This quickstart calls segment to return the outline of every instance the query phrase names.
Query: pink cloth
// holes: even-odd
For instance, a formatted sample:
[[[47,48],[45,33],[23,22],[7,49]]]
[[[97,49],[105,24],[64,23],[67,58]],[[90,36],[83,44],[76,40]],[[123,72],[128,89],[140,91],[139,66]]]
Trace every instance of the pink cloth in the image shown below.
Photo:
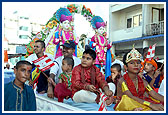
[[[100,64],[101,61],[104,61],[103,65],[105,65],[106,61],[105,63],[106,57],[106,52],[104,50],[105,47],[107,47],[107,49],[111,48],[109,44],[108,43],[107,39],[104,37],[100,35],[99,38],[100,36],[100,41],[97,36],[98,35],[94,35],[91,39],[92,42],[96,43],[99,48],[99,52],[97,48],[96,50],[96,53],[97,55],[95,64]]]
[[[63,45],[65,43],[65,41],[70,40],[70,35],[71,34],[70,31],[64,31],[63,29],[62,32],[64,32],[65,35],[65,38],[66,40],[64,40],[63,36],[61,36],[61,40]],[[63,54],[62,54],[62,49],[60,48],[60,46],[58,47],[58,50],[56,51],[56,54],[55,54],[55,59],[61,56],[63,56]],[[58,45],[58,43],[60,43],[60,40],[58,41],[55,40],[59,38],[54,38],[53,42],[55,45]],[[74,40],[74,37],[72,37],[72,40]],[[63,34],[63,33],[62,33]]]

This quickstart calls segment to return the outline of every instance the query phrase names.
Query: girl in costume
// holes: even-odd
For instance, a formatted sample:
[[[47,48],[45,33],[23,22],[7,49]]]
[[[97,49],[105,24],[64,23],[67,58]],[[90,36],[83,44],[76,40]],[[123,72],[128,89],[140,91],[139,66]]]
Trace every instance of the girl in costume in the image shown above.
[[[96,54],[97,54],[96,61],[95,63],[98,68],[102,69],[103,65],[106,65],[105,71],[106,69],[105,76],[106,78],[111,75],[110,71],[111,65],[111,54],[110,49],[112,45],[110,44],[112,43],[108,44],[108,41],[106,37],[105,27],[106,25],[102,18],[99,16],[94,16],[91,21],[91,24],[96,33],[95,34],[91,39],[90,46],[91,48],[95,50]]]
[[[54,37],[53,42],[56,46],[55,53],[54,55],[55,59],[60,56],[62,56],[62,46],[60,46],[66,42],[64,41],[71,40],[75,40],[73,33],[73,26],[71,26],[72,19],[72,15],[68,9],[64,8],[61,8],[57,10],[56,13],[56,19],[60,22],[58,30],[54,33],[53,37],[53,39]],[[79,42],[77,41],[73,41],[77,44]],[[76,51],[78,50],[75,50],[75,54],[73,55],[76,55]]]
[[[141,78],[138,74],[141,68],[141,55],[134,47],[128,54],[127,52],[123,58],[123,61],[126,66],[127,71],[119,81],[117,85],[117,97],[121,99],[121,100],[118,101],[114,108],[117,111],[132,111],[136,110],[141,111],[155,110],[162,111],[164,110],[164,100],[163,96],[155,92],[146,81]]]

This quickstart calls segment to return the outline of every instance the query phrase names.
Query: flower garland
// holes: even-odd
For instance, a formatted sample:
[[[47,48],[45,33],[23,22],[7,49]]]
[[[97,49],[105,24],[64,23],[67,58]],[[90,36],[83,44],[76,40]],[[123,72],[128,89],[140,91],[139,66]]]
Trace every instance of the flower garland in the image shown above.
[[[43,41],[47,38],[49,34],[54,27],[58,27],[59,23],[60,23],[56,18],[55,12],[53,15],[45,25],[45,27],[42,27],[42,30],[36,34],[32,33],[31,32],[31,37],[28,37],[31,39],[30,43],[29,43],[25,46],[27,50],[25,58],[26,56],[27,58],[30,54],[34,53],[33,47],[35,46],[32,45],[33,43],[31,42],[34,42],[34,39],[37,38],[36,40],[39,39]],[[90,22],[93,16],[94,16],[91,11],[90,8],[86,8],[86,6],[84,5],[78,4],[80,5],[76,4],[70,4],[66,6],[68,10],[72,13],[81,13],[81,15],[82,15],[87,18],[85,19],[88,20]],[[70,32],[70,39],[72,40],[74,36],[73,35],[73,31],[74,31],[73,27],[74,25],[71,26],[72,30]],[[60,28],[59,30],[59,36],[60,34]],[[60,37],[59,38],[60,40]],[[31,46],[30,45],[31,43]]]
[[[104,50],[104,54],[102,54],[101,55],[100,50],[98,45],[96,45],[96,51],[98,58],[99,62],[101,65],[102,68],[103,66],[103,65],[105,61],[106,54],[107,50],[107,46],[104,45],[107,43],[106,42],[105,40],[107,39],[105,37],[102,38],[105,38],[104,41],[104,43],[101,42],[101,39],[99,35],[97,34],[96,33],[94,39],[95,37],[95,43],[99,43],[100,45],[103,49]],[[104,46],[106,47],[103,48],[103,46]],[[98,37],[98,42],[97,40]],[[104,58],[101,58],[102,57]]]

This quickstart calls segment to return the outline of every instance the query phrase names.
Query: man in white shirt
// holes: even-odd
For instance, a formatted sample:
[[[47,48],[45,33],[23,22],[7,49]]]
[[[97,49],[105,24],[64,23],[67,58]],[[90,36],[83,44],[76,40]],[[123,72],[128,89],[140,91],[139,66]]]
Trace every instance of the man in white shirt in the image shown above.
[[[62,72],[62,61],[64,57],[72,57],[74,60],[74,67],[80,64],[81,62],[81,60],[77,57],[72,55],[74,54],[76,45],[75,44],[72,40],[70,40],[66,41],[62,46],[63,46],[63,56],[58,57],[57,59],[56,57],[56,62],[58,63],[59,67],[59,72],[58,70],[59,74],[56,75],[56,83],[58,83],[58,78],[59,76]]]
[[[25,59],[28,61],[35,67],[35,64],[33,64],[33,61],[38,59],[45,55],[47,55],[49,59],[50,59],[54,62],[54,59],[51,54],[45,53],[44,54],[45,44],[43,41],[39,40],[38,40],[36,41],[35,42],[34,48],[35,54],[31,54],[28,58]],[[40,73],[40,77],[38,79],[37,88],[37,92],[41,94],[43,94],[47,92],[48,97],[53,98],[54,98],[53,87],[49,82],[48,84],[48,80],[46,76],[42,73]],[[57,63],[55,63],[53,64],[56,64],[47,70],[43,72],[47,75],[49,76],[47,77],[51,77],[54,81],[55,79],[55,75],[59,74],[58,73],[58,71],[59,67]]]

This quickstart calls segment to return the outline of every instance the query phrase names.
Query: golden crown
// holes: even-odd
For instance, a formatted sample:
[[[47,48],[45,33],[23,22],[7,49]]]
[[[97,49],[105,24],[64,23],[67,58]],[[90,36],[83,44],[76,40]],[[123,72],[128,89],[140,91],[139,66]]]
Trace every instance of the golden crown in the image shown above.
[[[130,62],[132,60],[140,60],[141,62],[141,55],[134,47],[133,45],[133,49],[127,54],[126,59],[126,63]]]

